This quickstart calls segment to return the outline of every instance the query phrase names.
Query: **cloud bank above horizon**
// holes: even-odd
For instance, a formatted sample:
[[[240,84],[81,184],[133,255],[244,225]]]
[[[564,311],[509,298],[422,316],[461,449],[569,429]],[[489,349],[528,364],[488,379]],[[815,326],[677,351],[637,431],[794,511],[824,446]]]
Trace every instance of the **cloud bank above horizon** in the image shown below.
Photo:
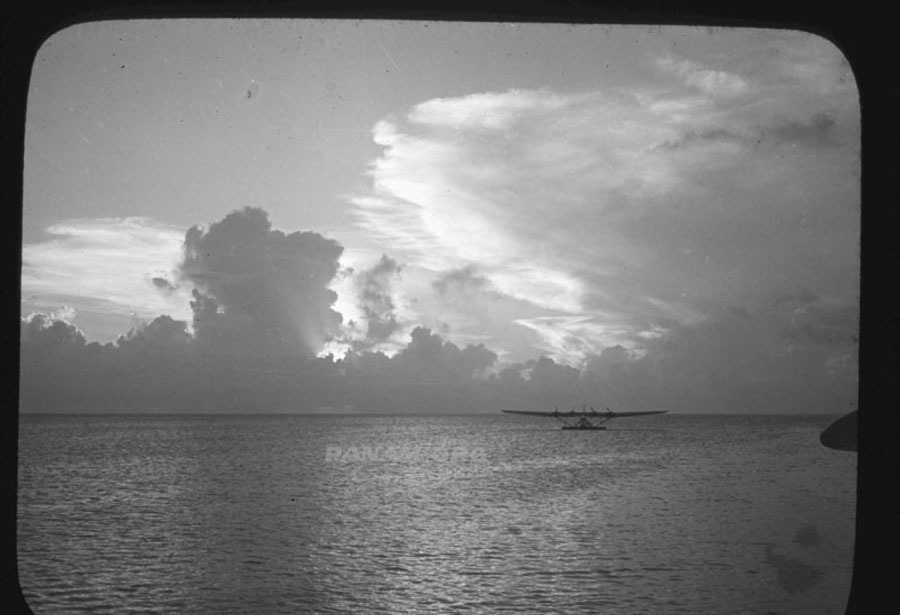
[[[425,327],[415,326],[390,355],[375,348],[399,328],[390,298],[391,279],[399,272],[398,264],[385,256],[369,270],[339,272],[340,245],[316,233],[274,231],[264,211],[249,208],[234,212],[207,228],[193,227],[186,232],[182,258],[171,285],[192,285],[191,322],[163,315],[131,329],[112,343],[89,342],[71,321],[78,315],[71,307],[52,314],[34,313],[22,318],[21,409],[27,412],[87,411],[244,412],[319,411],[338,408],[361,411],[482,411],[510,405],[536,409],[600,398],[613,403],[697,412],[740,411],[837,412],[854,402],[856,371],[856,309],[808,292],[780,295],[766,310],[755,313],[736,307],[689,325],[673,324],[667,332],[646,337],[639,353],[615,343],[589,353],[579,369],[543,356],[520,362],[500,361],[500,355],[484,344],[455,345]],[[330,286],[343,276],[355,279],[360,322],[346,321],[334,309],[338,296]],[[462,272],[444,278],[435,293],[448,293],[453,285],[479,285],[479,279]],[[583,322],[547,324],[577,334]],[[324,353],[330,345],[346,349],[341,357]]]
[[[369,186],[345,197],[355,226],[342,230],[340,242],[315,231],[276,231],[261,208],[240,209],[211,224],[181,232],[149,217],[62,220],[48,228],[50,239],[23,246],[23,408],[40,411],[73,398],[82,407],[106,403],[117,408],[289,409],[340,406],[422,411],[429,394],[441,409],[487,409],[518,402],[523,407],[575,403],[614,391],[618,403],[698,411],[844,411],[855,401],[859,270],[859,105],[851,71],[836,48],[821,39],[790,33],[762,41],[752,56],[700,60],[671,50],[643,58],[650,80],[595,89],[524,88],[429,98],[374,123],[371,137],[381,150],[368,167]],[[109,380],[109,369],[119,374],[115,394],[82,390],[79,383]],[[111,343],[91,343],[85,331],[100,331],[103,324],[125,330]],[[384,249],[357,251],[353,238]],[[72,380],[73,364],[84,373]]]

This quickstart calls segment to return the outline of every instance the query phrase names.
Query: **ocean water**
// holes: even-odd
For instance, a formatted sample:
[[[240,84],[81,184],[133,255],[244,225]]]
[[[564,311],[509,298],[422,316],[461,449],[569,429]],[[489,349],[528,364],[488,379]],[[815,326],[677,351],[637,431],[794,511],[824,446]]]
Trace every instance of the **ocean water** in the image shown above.
[[[19,443],[18,558],[21,591],[35,613],[286,614],[313,613],[606,613],[689,614],[842,613],[849,593],[853,554],[856,454],[823,449],[817,436],[833,417],[711,416],[664,415],[612,421],[608,431],[562,431],[550,420],[496,414],[451,416],[21,416]]]

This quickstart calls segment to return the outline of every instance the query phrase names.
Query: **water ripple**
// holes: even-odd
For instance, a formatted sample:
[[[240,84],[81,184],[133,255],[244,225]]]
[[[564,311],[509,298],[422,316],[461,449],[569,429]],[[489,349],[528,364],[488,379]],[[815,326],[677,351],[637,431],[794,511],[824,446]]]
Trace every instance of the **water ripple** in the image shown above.
[[[20,436],[18,543],[20,582],[27,600],[37,613],[384,613],[496,612],[501,613],[745,613],[841,613],[851,579],[854,460],[819,447],[816,437],[824,421],[807,417],[653,417],[651,429],[574,434],[546,428],[544,423],[489,416],[433,417],[22,417]],[[328,461],[329,451],[371,451],[380,445],[402,456]]]

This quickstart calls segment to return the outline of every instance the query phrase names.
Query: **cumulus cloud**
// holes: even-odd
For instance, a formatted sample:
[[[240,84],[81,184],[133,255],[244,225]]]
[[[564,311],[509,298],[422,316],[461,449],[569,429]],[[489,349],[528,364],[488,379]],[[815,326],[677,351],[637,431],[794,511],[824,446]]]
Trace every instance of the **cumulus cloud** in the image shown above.
[[[185,301],[192,320],[162,315],[139,323],[112,343],[90,343],[76,326],[58,318],[62,315],[33,314],[22,320],[22,408],[45,411],[86,408],[131,410],[208,411],[244,411],[286,409],[300,392],[299,385],[313,377],[319,389],[327,384],[315,356],[337,331],[342,317],[331,308],[337,295],[328,287],[337,270],[340,245],[315,233],[285,233],[271,229],[266,212],[256,209],[235,211],[206,229],[191,227],[184,236],[181,262],[177,266],[179,285],[159,275],[150,277],[153,287],[173,295],[183,287],[190,288],[192,299]],[[143,273],[133,273],[138,283],[149,278]]]
[[[36,313],[22,320],[21,406],[23,411],[150,411],[241,412],[314,411],[323,407],[347,407],[362,411],[403,412],[491,411],[502,406],[535,409],[589,405],[618,408],[666,408],[678,412],[842,412],[854,404],[856,367],[852,320],[839,307],[810,317],[837,335],[809,340],[803,332],[797,340],[766,324],[771,318],[786,326],[805,326],[811,323],[791,323],[794,311],[778,307],[766,314],[748,315],[729,310],[694,325],[677,328],[649,342],[640,354],[620,346],[609,346],[589,355],[580,370],[545,356],[519,363],[500,365],[497,354],[480,343],[460,347],[425,328],[416,328],[394,356],[368,351],[352,353],[343,359],[302,357],[292,361],[260,362],[253,348],[232,347],[229,354],[217,354],[187,331],[187,323],[162,316],[121,336],[115,344],[88,343],[74,325]]]
[[[285,345],[300,344],[309,355],[315,355],[326,341],[336,335],[342,316],[331,308],[338,296],[328,287],[339,268],[338,262],[342,249],[338,243],[313,232],[286,233],[272,229],[266,213],[261,209],[246,208],[230,214],[205,230],[196,226],[187,231],[184,241],[184,256],[180,266],[181,275],[194,286],[194,325],[199,336],[214,335],[222,330],[222,322],[228,320],[228,332],[242,330],[241,336],[276,340]]]
[[[416,412],[449,411],[478,411],[493,407],[496,400],[496,388],[489,374],[497,359],[497,355],[482,345],[469,345],[461,348],[423,327],[416,327],[402,350],[390,358],[381,353],[363,353],[351,356],[345,361],[345,392],[354,407],[379,411],[412,411]]]
[[[58,316],[37,313],[22,320],[20,335],[23,344],[35,346],[41,348],[66,347],[77,347],[84,346],[86,342],[83,333],[75,326]]]
[[[22,320],[22,358],[20,407],[23,412],[108,411],[163,412],[241,412],[316,411],[324,407],[351,407],[363,411],[390,411],[401,412],[483,410],[495,401],[489,373],[498,356],[481,345],[457,346],[423,328],[416,328],[396,355],[389,357],[380,352],[358,352],[341,360],[303,356],[272,361],[250,345],[221,347],[187,331],[187,323],[163,316],[121,335],[115,343],[88,343],[76,326],[37,313]],[[246,334],[241,319],[216,322],[220,335]],[[197,311],[215,308],[208,298],[198,293]]]
[[[21,406],[23,411],[257,411],[314,410],[322,406],[349,405],[363,409],[397,410],[483,408],[485,381],[497,355],[480,345],[459,347],[420,327],[413,330],[394,357],[359,349],[344,360],[315,356],[338,330],[342,317],[331,309],[337,295],[328,288],[336,275],[341,246],[315,233],[285,233],[271,229],[265,211],[244,208],[205,228],[193,227],[185,235],[183,257],[179,268],[182,282],[192,285],[191,322],[162,315],[134,327],[111,343],[88,342],[81,330],[70,322],[76,311],[64,307],[52,314],[33,313],[21,320]],[[371,339],[383,339],[397,326],[389,286],[401,269],[397,262],[384,256],[377,264],[354,277],[359,299],[367,315]]]
[[[152,321],[135,328],[118,338],[116,345],[120,348],[142,347],[164,353],[166,349],[183,347],[191,342],[192,336],[187,330],[187,323],[183,321],[177,321],[168,316],[159,316]]]
[[[367,325],[366,343],[374,344],[387,340],[398,330],[398,324],[391,292],[391,279],[400,273],[401,269],[397,262],[386,256],[382,256],[381,260],[372,268],[362,272],[356,279],[359,300]]]

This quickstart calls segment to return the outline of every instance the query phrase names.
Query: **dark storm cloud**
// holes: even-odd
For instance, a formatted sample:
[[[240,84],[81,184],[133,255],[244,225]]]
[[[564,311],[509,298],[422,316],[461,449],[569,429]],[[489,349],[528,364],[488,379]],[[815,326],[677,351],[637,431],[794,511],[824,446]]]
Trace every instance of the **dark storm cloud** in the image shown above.
[[[20,408],[24,411],[80,411],[105,410],[137,411],[162,410],[189,410],[197,407],[198,388],[191,336],[186,332],[186,324],[163,315],[119,337],[115,344],[86,343],[80,331],[73,325],[38,314],[23,320]]]
[[[608,379],[613,376],[614,371],[631,362],[628,351],[620,345],[605,348],[598,354],[592,355],[588,358],[585,364],[584,371],[585,376],[589,378],[596,378],[601,381]]]
[[[359,305],[367,321],[366,345],[385,341],[398,330],[398,324],[391,292],[391,281],[402,269],[396,261],[382,254],[380,261],[373,267],[360,273],[356,279],[356,283],[358,291]]]
[[[115,344],[86,344],[83,335],[71,324],[38,313],[22,321],[21,410],[28,412],[102,411],[233,412],[313,411],[326,406],[349,406],[364,411],[478,411],[493,407],[497,385],[488,375],[498,356],[481,345],[460,348],[423,328],[415,328],[406,346],[393,357],[371,352],[358,352],[345,359],[297,357],[271,360],[271,355],[261,355],[258,348],[231,345],[228,354],[219,354],[218,340],[204,341],[188,332],[187,323],[162,316],[119,337]],[[243,323],[226,320],[216,323],[219,335],[229,335]],[[212,312],[214,305],[200,294],[195,310]]]
[[[544,357],[499,368],[497,354],[482,345],[457,346],[423,327],[415,328],[406,346],[392,358],[380,352],[358,352],[343,359],[298,357],[269,360],[254,347],[229,346],[230,354],[216,353],[217,346],[189,335],[185,323],[163,316],[120,337],[115,344],[87,344],[75,326],[38,314],[22,321],[22,407],[24,411],[104,410],[135,411],[312,411],[325,406],[347,406],[362,411],[405,412],[490,411],[502,407],[535,409],[580,407],[582,403],[600,408],[667,408],[676,412],[839,412],[855,403],[856,347],[843,328],[852,323],[851,313],[838,309],[815,315],[814,321],[845,333],[841,336],[810,340],[802,322],[798,340],[771,340],[767,321],[780,319],[790,326],[790,313],[776,310],[751,319],[727,310],[699,324],[677,328],[648,344],[642,355],[616,345],[588,358],[581,370]],[[199,294],[195,311],[220,315],[212,301]],[[217,323],[223,335],[242,323],[225,320]]]
[[[835,132],[837,123],[832,116],[821,111],[806,121],[792,121],[774,125],[767,131],[768,135],[780,142],[794,143],[817,147],[832,146],[836,144]]]
[[[710,314],[701,322],[676,327],[648,343],[640,356],[631,356],[623,349],[607,349],[587,361],[583,376],[592,380],[600,390],[614,393],[614,401],[622,399],[642,407],[666,407],[678,412],[839,412],[851,410],[856,402],[857,356],[852,309],[837,308],[807,316],[818,328],[808,330],[806,321],[801,321],[789,310],[758,307],[750,318],[732,309]]]
[[[84,336],[74,325],[44,314],[33,314],[21,320],[20,331],[21,346],[20,355],[20,412],[39,411],[47,412],[83,409],[82,403],[85,383],[91,381],[92,374],[84,374],[89,365],[85,360],[88,356]]]
[[[462,349],[424,327],[418,327],[412,331],[409,342],[399,353],[389,358],[381,353],[362,353],[349,357],[347,363],[349,372],[371,383],[394,386],[418,386],[422,385],[439,386],[464,384],[473,379],[486,376],[488,369],[496,363],[497,355],[482,345],[469,345]]]
[[[610,401],[609,391],[602,389],[606,381],[595,377],[587,370],[580,370],[567,365],[559,364],[544,355],[537,359],[511,365],[502,369],[490,381],[492,394],[498,407],[532,409],[553,409],[568,410],[576,407],[580,409],[583,404],[599,408],[604,404],[615,403]]]
[[[474,265],[471,265],[466,267],[453,270],[442,275],[432,283],[432,287],[439,295],[444,296],[453,293],[465,294],[471,292],[483,292],[491,289],[489,281],[480,273]]]
[[[731,143],[747,147],[759,146],[766,143],[802,145],[815,148],[833,146],[837,145],[836,129],[838,123],[829,113],[819,112],[805,120],[794,120],[747,127],[743,130],[721,127],[709,127],[685,130],[679,137],[662,142],[657,148],[664,151],[672,151],[708,143]]]
[[[469,345],[461,349],[425,328],[417,327],[413,331],[406,347],[390,358],[381,353],[361,353],[348,357],[344,363],[345,373],[345,393],[350,404],[360,409],[382,411],[417,412],[480,411],[494,407],[496,384],[488,375],[489,369],[496,363],[497,355],[482,345]]]
[[[789,323],[780,330],[786,340],[797,343],[830,346],[845,346],[849,344],[855,344],[858,336],[858,307],[849,305],[810,305],[794,309],[791,313]]]
[[[22,343],[41,349],[51,349],[59,347],[67,348],[84,346],[86,341],[82,333],[73,325],[61,319],[55,319],[45,314],[33,314],[21,322],[20,334]]]
[[[192,337],[187,330],[187,324],[183,321],[177,321],[168,316],[160,316],[152,321],[134,329],[118,338],[116,345],[120,348],[126,349],[131,348],[140,348],[144,351],[155,351],[163,353],[172,348],[186,347],[191,341]]]
[[[266,212],[260,209],[246,208],[232,213],[204,230],[196,226],[189,229],[185,237],[181,274],[195,286],[195,325],[198,335],[230,325],[250,335],[275,336],[287,344],[298,343],[310,354],[315,354],[323,344],[336,335],[342,316],[331,308],[338,296],[328,287],[338,270],[338,261],[343,249],[338,243],[313,232],[297,232],[288,234],[272,229]],[[202,300],[213,300],[217,310],[211,310]]]
[[[443,341],[441,337],[422,327],[418,327],[412,332],[409,344],[394,358],[405,374],[413,374],[431,379],[438,379],[446,382],[463,381],[481,373],[492,365],[498,356],[481,345],[474,346],[470,345],[461,350],[454,344]]]
[[[174,283],[163,277],[157,277],[159,276],[151,278],[151,283],[158,289],[163,292],[169,293],[174,291],[178,289],[178,285]]]
[[[752,143],[752,138],[746,135],[730,130],[722,128],[709,128],[700,130],[687,130],[676,139],[670,139],[665,141],[658,146],[659,149],[670,151],[688,147],[706,142],[721,142]]]

